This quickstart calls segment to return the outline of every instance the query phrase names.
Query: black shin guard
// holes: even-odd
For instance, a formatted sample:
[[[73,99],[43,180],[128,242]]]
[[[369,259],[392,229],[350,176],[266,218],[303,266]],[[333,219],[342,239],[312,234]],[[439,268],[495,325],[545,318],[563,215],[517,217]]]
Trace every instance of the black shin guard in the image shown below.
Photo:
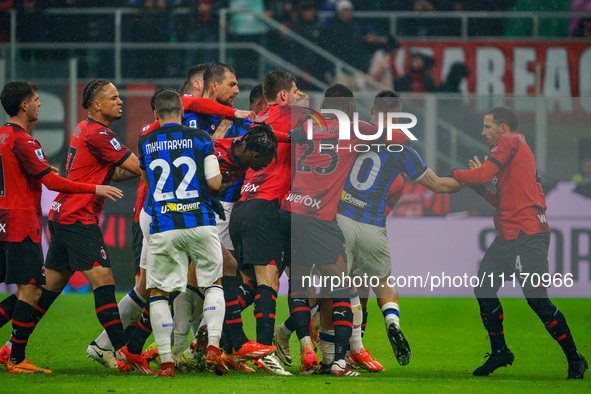
[[[13,330],[12,331],[12,348],[10,358],[11,363],[17,364],[23,361],[25,357],[25,350],[28,340],[36,325],[35,320],[35,308],[29,304],[20,300],[18,300],[14,308],[12,323]]]
[[[150,319],[149,302],[146,303],[136,327],[129,340],[128,347],[128,351],[134,354],[141,354],[143,346],[150,335],[151,335],[152,331]]]
[[[351,308],[350,293],[350,287],[333,290],[330,294],[333,302],[332,311],[332,321],[335,333],[335,355],[334,360],[336,361],[344,359],[347,351],[352,333],[353,321],[353,313]]]
[[[254,303],[254,310],[256,321],[257,342],[258,342],[264,345],[272,345],[274,329],[276,308],[276,299],[277,293],[270,287],[263,285],[259,285],[257,288],[257,292]]]
[[[225,307],[226,305],[225,316],[225,323],[222,338],[225,338],[226,344],[225,348],[227,353],[232,353],[232,349],[240,349],[248,340],[244,332],[241,314],[242,308],[237,297],[237,280],[236,276],[222,276],[222,286],[224,291]]]
[[[106,331],[111,342],[115,350],[118,350],[126,344],[126,339],[119,313],[118,307],[115,296],[115,285],[100,286],[94,290],[95,306],[96,314],[99,320],[99,321]]]
[[[17,295],[13,294],[4,299],[0,304],[0,327],[2,327],[12,319],[13,312],[15,307],[18,300]]]
[[[242,310],[245,310],[249,306],[254,303],[255,297],[257,293],[257,286],[256,279],[252,278],[250,281],[244,282],[238,287],[237,298],[241,306]]]
[[[311,318],[310,313],[310,308],[307,294],[298,283],[291,283],[295,281],[290,281],[290,291],[288,299],[288,303],[290,312],[290,316],[285,323],[286,328],[292,331],[296,331],[299,340],[310,335],[310,322]]]
[[[488,333],[491,345],[491,349],[492,353],[501,352],[507,348],[504,336],[503,323],[504,314],[501,304],[498,298],[481,298],[477,299],[480,306],[480,313],[484,326]]]
[[[553,339],[555,339],[561,347],[568,360],[577,360],[581,357],[578,352],[568,325],[564,316],[558,308],[547,298],[528,298],[527,301],[530,306],[538,316]]]

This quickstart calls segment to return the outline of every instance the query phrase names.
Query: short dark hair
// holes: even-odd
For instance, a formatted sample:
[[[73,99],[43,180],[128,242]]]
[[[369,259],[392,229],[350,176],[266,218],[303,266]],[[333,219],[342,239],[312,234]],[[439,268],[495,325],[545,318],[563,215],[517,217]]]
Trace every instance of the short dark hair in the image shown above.
[[[291,73],[279,70],[274,70],[268,72],[265,76],[262,84],[263,94],[267,101],[274,101],[281,90],[285,90],[289,91],[294,83],[296,83],[296,79]]]
[[[181,85],[179,88],[179,93],[182,97],[182,95],[190,94],[191,92],[191,90],[192,84],[190,80],[185,80]]]
[[[156,89],[151,97],[150,102],[152,110],[155,111],[155,101],[157,96],[164,91],[169,90],[176,92],[174,89],[168,88],[159,88],[157,89]]]
[[[194,65],[190,67],[187,71],[186,75],[186,79],[187,81],[191,81],[198,73],[203,73],[207,67],[207,63],[199,63],[201,64]]]
[[[380,92],[375,96],[373,105],[375,110],[379,112],[386,112],[395,109],[401,108],[402,104],[402,100],[400,95],[390,90],[385,90]]]
[[[264,98],[262,86],[262,83],[253,87],[253,88],[250,93],[249,100],[250,105],[260,98]]]
[[[230,66],[222,63],[217,63],[213,62],[208,64],[203,75],[203,79],[204,91],[208,91],[210,83],[214,81],[218,83],[222,83],[227,73],[234,75],[236,74],[234,69]]]
[[[324,99],[321,105],[321,108],[326,109],[339,109],[345,111],[349,111],[350,107],[350,104],[354,104],[354,97],[353,93],[350,88],[342,84],[337,83],[332,85],[326,89]]]
[[[268,157],[277,158],[277,146],[278,142],[271,126],[265,123],[254,123],[248,130],[246,134],[241,137],[241,141],[245,142],[245,150],[250,150],[258,153],[263,157]]]
[[[82,103],[82,108],[88,109],[91,107],[92,103],[96,96],[98,91],[102,89],[105,86],[111,83],[111,82],[105,79],[95,79],[88,83],[85,87],[83,92]]]
[[[160,118],[167,118],[175,116],[180,114],[182,110],[182,104],[180,96],[176,91],[170,89],[166,89],[158,94],[155,99],[155,110]]]
[[[501,107],[496,107],[492,109],[484,115],[492,115],[494,121],[497,125],[506,124],[511,132],[517,131],[518,127],[518,118],[516,113],[511,109],[507,107]]]
[[[2,105],[7,114],[12,117],[18,115],[20,111],[20,107],[23,101],[28,101],[37,91],[37,85],[24,81],[14,81],[5,85],[1,93],[1,99]]]
[[[324,98],[329,98],[336,97],[343,98],[347,97],[352,98],[354,97],[353,93],[350,88],[349,88],[345,85],[338,83],[332,85],[326,89]]]

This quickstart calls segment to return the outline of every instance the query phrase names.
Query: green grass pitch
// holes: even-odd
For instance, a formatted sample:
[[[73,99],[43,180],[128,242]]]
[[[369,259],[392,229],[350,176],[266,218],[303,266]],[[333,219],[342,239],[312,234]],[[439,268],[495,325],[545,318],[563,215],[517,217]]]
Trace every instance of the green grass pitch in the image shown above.
[[[0,368],[0,392],[70,393],[121,392],[155,393],[166,392],[343,392],[362,393],[385,392],[541,392],[591,392],[591,372],[581,381],[566,381],[567,364],[562,352],[523,299],[503,299],[507,343],[516,356],[513,366],[502,368],[490,376],[477,378],[471,375],[472,371],[484,361],[484,355],[489,349],[488,337],[480,321],[477,304],[474,299],[401,299],[401,325],[413,351],[411,363],[404,368],[397,364],[386,336],[382,317],[374,299],[370,300],[368,329],[363,343],[386,368],[382,373],[363,373],[359,378],[338,378],[327,376],[300,376],[286,377],[272,376],[262,370],[252,374],[231,373],[221,378],[208,373],[179,374],[174,378],[157,378],[140,375],[134,372],[124,375],[115,370],[109,370],[85,357],[86,346],[97,336],[101,328],[94,313],[92,295],[62,295],[40,323],[29,342],[27,353],[39,365],[54,370],[52,375],[13,375]],[[565,314],[580,352],[591,362],[591,299],[559,299],[554,302]],[[243,313],[248,336],[254,338],[254,320],[250,309]],[[277,318],[279,322],[287,316],[287,299],[279,296]],[[0,330],[0,343],[9,337],[11,328],[8,324]],[[292,354],[299,349],[295,334],[292,338]],[[297,366],[288,370],[297,374]]]

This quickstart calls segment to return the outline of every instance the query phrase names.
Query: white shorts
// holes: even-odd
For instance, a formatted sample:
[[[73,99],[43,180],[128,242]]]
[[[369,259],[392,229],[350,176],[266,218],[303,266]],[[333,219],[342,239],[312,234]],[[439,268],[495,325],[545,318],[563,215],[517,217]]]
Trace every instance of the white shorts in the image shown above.
[[[345,237],[348,268],[350,272],[353,262],[357,262],[357,267],[352,274],[363,276],[365,274],[382,278],[387,276],[391,273],[392,264],[386,227],[380,227],[364,223],[363,224],[337,213],[337,221]]]
[[[227,221],[222,221],[216,213],[216,226],[218,230],[219,236],[222,243],[227,249],[233,251],[234,249],[230,236],[229,231],[229,221],[232,209],[235,203],[231,202],[220,201],[220,202],[224,208],[225,213]]]
[[[150,236],[150,226],[152,222],[152,217],[148,214],[142,209],[140,212],[139,220],[139,224],[143,235],[142,247],[140,259],[140,268],[146,269],[147,265],[148,247],[149,240]]]
[[[179,291],[184,292],[186,288],[189,262],[193,261],[195,265],[197,280],[200,287],[209,287],[222,276],[222,254],[220,242],[216,226],[200,226],[187,229],[180,229],[151,234],[149,242],[146,275],[146,289],[155,288],[166,292]]]

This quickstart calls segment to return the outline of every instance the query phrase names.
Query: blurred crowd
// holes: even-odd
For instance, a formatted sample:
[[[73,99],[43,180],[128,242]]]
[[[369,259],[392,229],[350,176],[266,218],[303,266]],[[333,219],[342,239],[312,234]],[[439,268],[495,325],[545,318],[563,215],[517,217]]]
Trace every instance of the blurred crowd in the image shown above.
[[[373,78],[399,91],[456,91],[460,81],[469,71],[459,63],[452,74],[439,86],[435,86],[429,74],[433,64],[432,59],[417,55],[412,58],[407,70],[398,71],[392,56],[398,44],[390,35],[390,21],[386,18],[360,17],[362,11],[415,11],[421,18],[399,17],[396,21],[396,37],[457,37],[462,35],[462,23],[456,11],[591,11],[591,0],[299,0],[110,0],[109,7],[141,8],[141,13],[123,13],[122,38],[124,42],[175,42],[216,43],[219,39],[219,9],[224,8],[243,11],[231,12],[226,33],[228,41],[256,43],[287,60],[321,80],[334,81],[337,72],[331,64],[285,35],[279,34],[244,9],[263,13],[352,66],[369,74]],[[46,9],[97,7],[97,2],[88,0],[0,0],[0,42],[9,40],[9,10],[15,8],[18,12],[17,42],[113,42],[115,33],[113,14],[65,14],[47,13]],[[218,52],[213,49],[194,51],[168,51],[163,62],[154,62],[150,50],[128,50],[124,73],[126,77],[152,77],[177,74],[191,65],[216,58]],[[470,37],[493,36],[532,36],[532,19],[474,18],[468,20],[467,33]],[[539,32],[540,37],[591,36],[591,18],[541,18]],[[239,61],[247,52],[230,53],[229,62],[235,66],[240,76],[256,75],[255,64]],[[112,65],[97,61],[93,75],[111,75]],[[451,15],[446,18],[428,18],[430,11],[446,11]],[[32,53],[26,51],[20,55],[26,61]],[[65,58],[74,55],[70,52],[59,55]]]

